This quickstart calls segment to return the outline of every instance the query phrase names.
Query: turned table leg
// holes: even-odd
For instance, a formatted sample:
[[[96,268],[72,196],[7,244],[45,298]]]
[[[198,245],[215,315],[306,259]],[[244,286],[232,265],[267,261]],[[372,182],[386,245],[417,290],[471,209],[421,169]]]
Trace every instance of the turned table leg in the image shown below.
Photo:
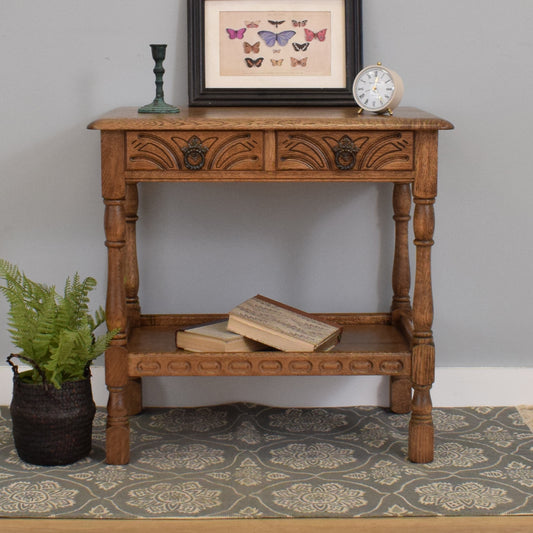
[[[137,326],[140,318],[140,306],[138,296],[139,278],[136,243],[136,223],[138,219],[137,211],[138,209],[138,197],[137,184],[126,184],[126,195],[124,207],[125,211],[125,281],[126,301],[128,321],[130,326]]]
[[[415,197],[415,212],[414,217],[415,241],[417,258],[416,277],[414,295],[414,332],[412,362],[413,397],[409,441],[409,457],[411,461],[421,463],[433,461],[434,435],[430,390],[434,377],[435,351],[432,332],[433,310],[431,279],[431,247],[433,243],[434,220],[433,199],[423,199]]]
[[[110,464],[125,464],[129,462],[129,426],[127,406],[127,388],[128,382],[126,338],[127,318],[125,284],[125,247],[126,233],[125,210],[125,184],[122,173],[123,155],[123,140],[121,132],[102,132],[102,190],[105,207],[104,225],[108,252],[108,281],[106,305],[107,326],[109,330],[116,329],[120,330],[112,341],[105,355],[106,384],[109,392],[106,437],[106,461]]]
[[[435,350],[432,330],[433,316],[433,306],[431,268],[431,250],[435,225],[434,206],[437,189],[437,132],[418,132],[418,169],[413,186],[413,193],[415,206],[413,223],[416,251],[416,271],[413,301],[412,381],[413,387],[412,412],[409,429],[409,460],[418,463],[426,463],[433,460],[434,452],[434,430],[432,418],[432,405],[430,391],[434,379],[435,357]]]
[[[391,308],[392,321],[396,326],[401,325],[402,320],[410,320],[411,314],[410,291],[410,270],[408,240],[408,227],[410,219],[411,201],[410,184],[395,183],[393,191],[393,203],[395,227],[395,246],[392,281],[393,297]],[[411,408],[411,380],[409,375],[405,376],[391,376],[390,383],[390,409],[396,413],[408,413]]]
[[[126,184],[125,213],[125,284],[126,306],[128,321],[128,327],[135,327],[139,325],[140,319],[140,307],[138,295],[139,283],[139,276],[136,243],[136,223],[138,219],[138,192],[136,183]],[[127,392],[127,410],[129,415],[134,415],[142,412],[142,383],[141,378],[129,378]]]
[[[115,200],[105,199],[106,210],[105,215],[106,245],[108,249],[108,285],[106,311],[108,329],[120,329],[107,350],[105,355],[106,379],[109,395],[107,410],[106,452],[107,462],[111,464],[126,464],[129,460],[129,428],[127,404],[127,390],[128,380],[127,365],[126,332],[125,293],[123,280],[124,264],[123,258],[124,238],[124,211],[123,200]]]

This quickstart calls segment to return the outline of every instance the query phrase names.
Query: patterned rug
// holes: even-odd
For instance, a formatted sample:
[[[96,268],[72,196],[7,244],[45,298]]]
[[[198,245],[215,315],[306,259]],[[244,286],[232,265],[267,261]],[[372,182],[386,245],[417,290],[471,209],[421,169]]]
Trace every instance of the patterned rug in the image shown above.
[[[533,434],[515,407],[435,408],[436,450],[435,462],[425,465],[412,464],[406,460],[408,415],[396,415],[377,407],[284,409],[239,403],[207,408],[150,409],[131,419],[132,443],[131,463],[126,466],[111,466],[104,463],[105,412],[99,409],[96,415],[91,456],[73,465],[64,467],[38,467],[21,462],[13,447],[8,408],[0,408],[0,517],[123,518],[213,518],[435,516],[439,515],[456,516],[533,514]]]

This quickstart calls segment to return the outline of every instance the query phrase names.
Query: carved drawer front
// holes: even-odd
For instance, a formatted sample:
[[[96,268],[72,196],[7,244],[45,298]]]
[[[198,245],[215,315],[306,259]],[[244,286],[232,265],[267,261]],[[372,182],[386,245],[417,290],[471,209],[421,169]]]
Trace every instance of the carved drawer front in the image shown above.
[[[413,131],[379,131],[375,132],[361,131],[325,131],[321,132],[290,131],[277,133],[277,169],[282,170],[338,170],[342,171],[389,170],[413,170],[414,141]]]
[[[126,141],[126,152],[127,156],[126,165],[127,170],[183,170],[187,171],[204,170],[261,170],[263,166],[263,134],[259,131],[250,132],[240,131],[178,131],[158,132],[145,131],[141,132],[127,132]]]

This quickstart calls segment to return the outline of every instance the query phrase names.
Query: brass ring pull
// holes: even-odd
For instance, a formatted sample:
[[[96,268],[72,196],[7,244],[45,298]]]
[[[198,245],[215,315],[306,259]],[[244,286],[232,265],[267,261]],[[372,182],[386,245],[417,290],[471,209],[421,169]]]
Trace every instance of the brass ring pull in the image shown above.
[[[344,135],[336,146],[332,148],[335,155],[334,159],[336,165],[339,170],[350,170],[354,168],[356,161],[356,155],[359,149],[348,136]]]
[[[192,136],[189,140],[187,146],[181,149],[184,155],[184,163],[187,169],[192,170],[199,170],[204,166],[205,162],[205,155],[209,149],[207,147],[203,146],[201,141],[197,136]]]

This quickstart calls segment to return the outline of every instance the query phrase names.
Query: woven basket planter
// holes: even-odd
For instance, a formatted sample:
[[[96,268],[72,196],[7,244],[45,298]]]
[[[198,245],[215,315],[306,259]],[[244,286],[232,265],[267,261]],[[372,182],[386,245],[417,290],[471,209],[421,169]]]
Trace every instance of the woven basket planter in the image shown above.
[[[15,445],[18,454],[21,459],[31,464],[48,466],[70,464],[88,455],[91,451],[92,439],[92,425],[96,409],[93,400],[89,368],[87,368],[86,379],[64,383],[61,389],[57,389],[49,383],[39,384],[23,382],[19,377],[17,367],[11,363],[14,371],[13,395],[10,407]]]

